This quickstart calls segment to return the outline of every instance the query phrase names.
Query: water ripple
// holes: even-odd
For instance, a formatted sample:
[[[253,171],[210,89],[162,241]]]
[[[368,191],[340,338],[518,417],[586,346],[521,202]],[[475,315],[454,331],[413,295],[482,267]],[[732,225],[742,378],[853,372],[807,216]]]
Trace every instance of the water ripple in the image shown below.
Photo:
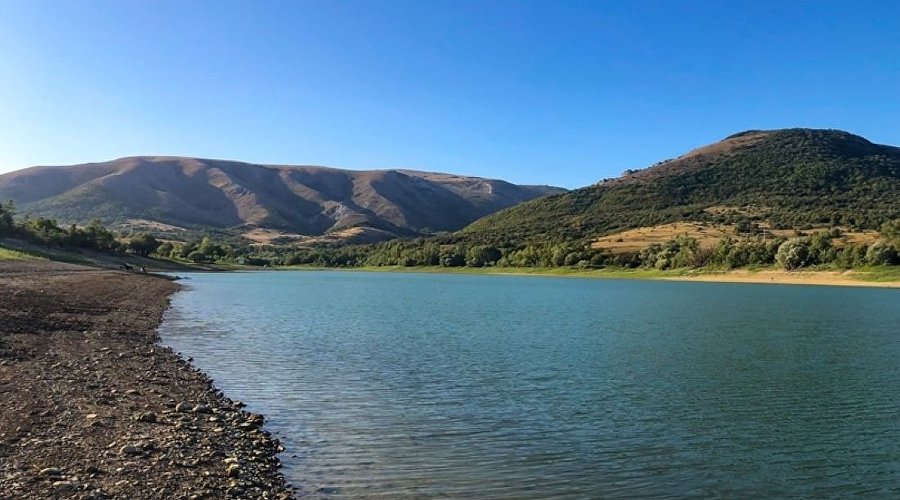
[[[898,292],[891,290],[601,281],[508,277],[397,275],[322,272],[194,275],[191,289],[176,296],[160,332],[165,342],[193,358],[227,393],[269,416],[269,428],[286,443],[285,474],[311,498],[597,499],[618,498],[898,497],[900,490],[900,355]]]

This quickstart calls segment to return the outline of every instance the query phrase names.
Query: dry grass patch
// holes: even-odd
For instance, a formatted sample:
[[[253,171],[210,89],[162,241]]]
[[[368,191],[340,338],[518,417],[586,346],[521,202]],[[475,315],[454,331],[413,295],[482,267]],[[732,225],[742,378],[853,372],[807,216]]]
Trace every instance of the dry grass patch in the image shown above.
[[[753,236],[739,235],[732,224],[716,224],[700,222],[680,222],[639,228],[600,237],[591,244],[592,248],[604,250],[613,254],[637,252],[652,244],[662,244],[683,235],[696,239],[702,247],[712,247],[725,236],[736,240],[764,238],[766,239],[779,238],[787,239],[798,235],[795,229],[771,229],[765,223],[758,225],[763,233]],[[834,246],[841,247],[847,244],[873,244],[879,236],[879,232],[870,230],[855,232],[848,232],[842,227],[842,235],[832,240]],[[832,229],[825,226],[802,231],[801,235],[810,235],[819,231],[826,231]]]
[[[636,252],[654,243],[662,244],[679,236],[686,235],[696,239],[703,246],[713,246],[719,240],[728,235],[734,235],[733,229],[728,226],[707,224],[700,222],[681,222],[649,227],[643,227],[609,235],[599,238],[592,244],[592,248],[606,250],[612,253],[623,253]]]
[[[383,230],[367,227],[352,227],[317,236],[312,236],[293,233],[288,233],[272,229],[260,228],[255,228],[241,235],[256,245],[283,245],[287,244],[306,245],[325,244],[329,243],[360,244],[379,242],[395,238],[394,234]]]
[[[144,219],[127,219],[125,224],[120,225],[124,228],[129,228],[135,230],[145,230],[171,232],[182,232],[187,231],[185,228],[161,222]]]
[[[249,240],[254,244],[261,245],[281,244],[295,242],[301,242],[306,240],[309,236],[293,233],[288,233],[274,229],[260,228],[255,228],[242,234],[243,237]]]
[[[704,209],[704,212],[714,215],[719,215],[735,213],[749,217],[763,216],[767,214],[767,209],[765,208],[751,205],[745,206],[738,206],[716,205]]]

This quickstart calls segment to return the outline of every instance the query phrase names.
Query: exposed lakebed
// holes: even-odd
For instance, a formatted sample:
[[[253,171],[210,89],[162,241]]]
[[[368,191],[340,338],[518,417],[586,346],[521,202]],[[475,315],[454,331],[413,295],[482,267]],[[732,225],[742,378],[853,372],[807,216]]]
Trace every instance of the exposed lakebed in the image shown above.
[[[285,443],[285,476],[313,498],[533,498],[840,497],[863,493],[879,497],[900,495],[900,294],[898,290],[496,276],[473,276],[325,271],[191,274],[187,290],[175,296],[160,331],[163,342],[190,357],[231,397],[245,401],[251,411],[266,414],[268,428]]]

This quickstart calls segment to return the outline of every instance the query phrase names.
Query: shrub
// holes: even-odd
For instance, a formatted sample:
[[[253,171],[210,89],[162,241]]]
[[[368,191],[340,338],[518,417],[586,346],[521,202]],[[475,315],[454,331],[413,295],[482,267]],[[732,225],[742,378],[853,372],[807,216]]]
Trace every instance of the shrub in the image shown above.
[[[872,265],[891,265],[897,263],[898,257],[898,252],[890,243],[885,240],[876,241],[866,252],[866,262]]]
[[[207,255],[200,251],[194,250],[187,255],[187,258],[193,262],[200,263],[207,262],[209,258]]]
[[[155,252],[160,245],[160,243],[154,236],[147,234],[139,234],[129,240],[128,245],[129,249],[133,251],[136,254],[146,257],[151,253]]]
[[[163,243],[157,247],[155,253],[161,256],[165,257],[169,257],[174,247],[171,243]]]
[[[803,267],[808,264],[809,258],[809,244],[807,240],[803,238],[791,238],[780,245],[776,254],[776,261],[780,264],[787,270],[795,270]]]

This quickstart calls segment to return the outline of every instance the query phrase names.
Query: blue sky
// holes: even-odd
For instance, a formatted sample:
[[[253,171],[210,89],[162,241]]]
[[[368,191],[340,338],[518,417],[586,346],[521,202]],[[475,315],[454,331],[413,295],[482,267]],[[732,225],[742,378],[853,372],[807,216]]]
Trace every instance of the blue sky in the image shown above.
[[[400,167],[497,177],[519,182],[577,187],[670,157],[744,129],[803,126],[846,129],[876,142],[900,145],[900,2],[764,1],[375,1],[80,1],[0,0],[0,172],[36,165],[81,163],[139,154],[187,155],[271,163],[312,164],[359,169]]]

